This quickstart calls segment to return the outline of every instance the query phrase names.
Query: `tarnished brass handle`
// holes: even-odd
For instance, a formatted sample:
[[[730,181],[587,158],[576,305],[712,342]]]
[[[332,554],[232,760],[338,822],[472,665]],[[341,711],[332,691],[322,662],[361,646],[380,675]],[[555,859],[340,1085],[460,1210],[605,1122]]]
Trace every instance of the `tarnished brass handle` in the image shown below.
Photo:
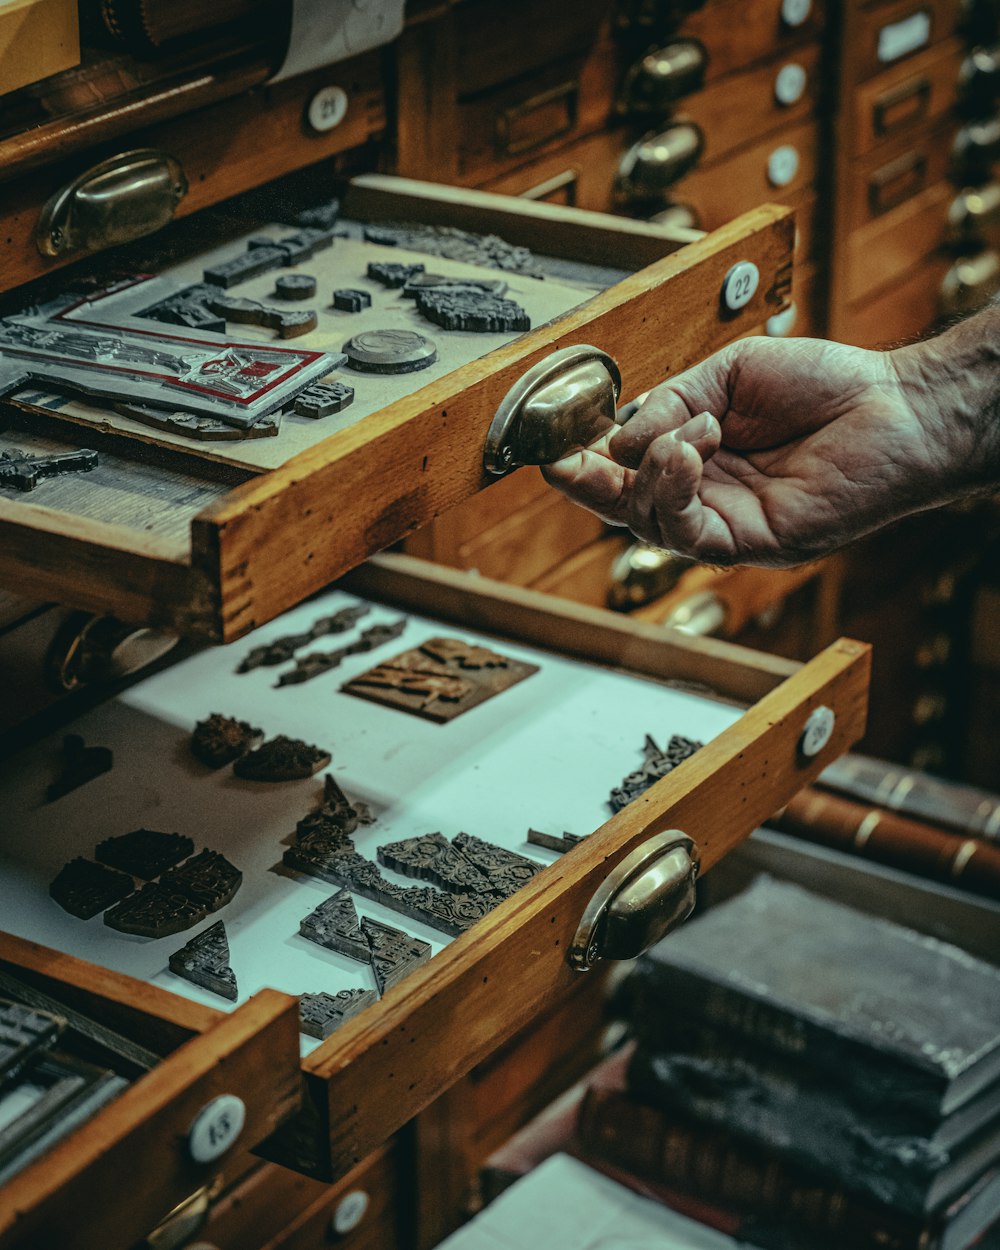
[[[484,449],[484,464],[487,471],[499,475],[519,466],[550,464],[575,450],[592,443],[615,424],[618,398],[621,392],[621,376],[614,359],[593,346],[581,345],[561,349],[546,357],[520,378],[504,397],[491,424]]]
[[[645,136],[628,149],[621,159],[615,178],[615,192],[621,199],[650,199],[661,195],[694,167],[700,158],[704,145],[703,135],[698,126],[689,121],[678,121],[658,133]]]
[[[982,238],[1000,228],[1000,183],[992,182],[976,188],[964,188],[951,203],[948,212],[948,227],[951,238],[956,241],[963,242]]]
[[[635,958],[653,946],[690,915],[695,905],[695,883],[699,862],[696,845],[683,832],[672,830],[652,837],[627,856],[601,884],[585,910],[567,954],[568,961],[580,971],[587,971],[602,959],[619,960]]]
[[[154,232],[170,222],[178,204],[187,192],[187,182],[180,165],[173,157],[155,149],[138,149],[120,154],[92,167],[55,193],[43,207],[36,231],[36,245],[43,255],[55,257],[78,251],[93,252],[128,242]]]
[[[665,115],[674,101],[702,86],[708,59],[705,47],[696,40],[684,38],[649,52],[633,65],[626,75],[621,94],[620,111],[631,115],[661,117]]]

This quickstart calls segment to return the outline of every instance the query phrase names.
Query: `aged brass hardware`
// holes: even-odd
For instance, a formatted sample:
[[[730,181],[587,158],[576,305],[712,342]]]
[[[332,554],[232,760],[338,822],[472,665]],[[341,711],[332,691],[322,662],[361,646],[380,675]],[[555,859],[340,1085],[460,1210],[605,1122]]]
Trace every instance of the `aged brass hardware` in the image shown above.
[[[873,173],[869,179],[868,192],[869,209],[874,216],[884,213],[904,202],[922,190],[927,183],[928,169],[927,156],[921,152],[909,152],[885,165]]]
[[[174,1208],[145,1239],[141,1250],[178,1250],[182,1247],[190,1247],[192,1238],[204,1227],[210,1213],[212,1202],[222,1189],[222,1176],[218,1175],[207,1184],[201,1187]]]
[[[956,173],[965,180],[976,181],[988,179],[992,171],[992,165],[1000,154],[1000,115],[984,120],[971,122],[961,128],[956,135],[952,150]]]
[[[510,156],[524,153],[569,133],[576,126],[579,85],[575,80],[548,89],[503,111],[496,119],[495,126],[497,151],[501,155]]]
[[[620,371],[612,358],[595,347],[580,345],[558,350],[540,361],[512,386],[498,408],[487,435],[484,451],[484,466],[490,473],[503,474],[518,466],[547,464],[590,444],[616,424],[616,405],[622,386]]]
[[[975,47],[960,66],[958,77],[958,89],[961,103],[968,112],[980,115],[994,107],[1000,94],[1000,44],[989,47]]]
[[[625,198],[648,199],[661,195],[695,166],[701,155],[704,145],[702,133],[698,126],[691,122],[677,122],[660,132],[648,134],[636,142],[622,157],[617,170],[615,184],[617,193]]]
[[[150,627],[139,627],[122,622],[111,616],[102,616],[82,611],[71,614],[57,632],[50,646],[46,662],[49,686],[58,691],[73,691],[95,682],[116,680],[138,671],[170,651],[179,641],[178,636]]]
[[[638,541],[629,547],[613,562],[607,596],[608,605],[616,610],[627,611],[649,603],[673,590],[684,572],[694,564],[692,560]]]
[[[567,954],[568,961],[580,971],[588,971],[601,959],[619,960],[635,958],[657,943],[691,914],[695,903],[695,883],[699,862],[697,849],[691,839],[678,830],[670,830],[652,837],[626,856],[602,883],[587,905]]]
[[[170,222],[178,204],[187,192],[187,182],[180,164],[173,157],[154,149],[136,149],[115,156],[88,169],[53,195],[43,207],[36,230],[36,245],[43,255],[54,257],[80,251],[93,252],[134,240],[154,232]]]
[[[942,281],[941,296],[942,312],[948,316],[972,311],[979,307],[1000,290],[1000,253],[990,249],[971,256],[959,259],[950,268]]]
[[[997,231],[1000,226],[1000,183],[992,182],[980,187],[963,189],[952,202],[948,211],[948,227],[953,241],[964,242],[983,237],[985,233]]]
[[[671,104],[684,95],[697,90],[702,86],[708,58],[704,46],[695,39],[679,39],[661,48],[649,52],[631,67],[624,79],[619,107],[621,112],[635,116],[661,117],[666,115]]]

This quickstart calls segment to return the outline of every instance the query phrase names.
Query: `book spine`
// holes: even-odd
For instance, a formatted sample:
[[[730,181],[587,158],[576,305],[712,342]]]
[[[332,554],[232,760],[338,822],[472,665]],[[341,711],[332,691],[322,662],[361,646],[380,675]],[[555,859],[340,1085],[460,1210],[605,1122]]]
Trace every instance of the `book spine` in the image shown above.
[[[735,1208],[751,1217],[776,1217],[855,1250],[932,1250],[937,1238],[923,1221],[860,1200],[847,1192],[811,1183],[781,1160],[737,1145],[728,1135],[692,1124],[617,1091],[590,1089],[581,1104],[576,1133],[581,1150],[648,1181],[687,1192],[700,1199]]]

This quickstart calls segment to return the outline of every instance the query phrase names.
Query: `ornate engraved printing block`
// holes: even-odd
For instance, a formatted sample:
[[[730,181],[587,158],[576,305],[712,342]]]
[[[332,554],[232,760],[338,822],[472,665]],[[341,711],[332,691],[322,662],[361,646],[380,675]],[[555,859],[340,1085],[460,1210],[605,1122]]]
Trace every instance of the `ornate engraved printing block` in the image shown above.
[[[435,832],[380,846],[377,851],[379,862],[409,877],[431,882],[452,893],[489,892],[493,889],[491,882],[478,868],[467,859],[439,832]]]
[[[402,291],[403,297],[416,299],[421,293],[465,290],[478,292],[497,297],[504,297],[509,285],[500,279],[459,278],[424,272],[418,272],[408,279]]]
[[[169,956],[168,963],[170,970],[189,981],[229,1000],[236,1001],[238,997],[238,987],[236,977],[230,965],[230,951],[224,922],[220,920],[211,925]]]
[[[544,279],[544,272],[528,248],[510,244],[495,235],[482,235],[447,226],[431,226],[419,223],[405,222],[373,225],[364,228],[365,240],[388,246],[395,246],[461,261],[484,267],[519,273]]]
[[[63,1030],[66,1022],[56,1015],[7,999],[0,999],[0,1077],[6,1078],[17,1073],[27,1060],[39,1050],[52,1044]]]
[[[204,920],[207,915],[206,909],[193,902],[183,894],[169,889],[156,882],[148,882],[138,891],[117,904],[104,914],[104,923],[121,932],[155,939],[183,931]]]
[[[340,210],[340,199],[332,198],[300,212],[294,217],[294,224],[304,228],[320,229],[326,232],[332,231],[339,218]]]
[[[342,888],[300,921],[299,931],[302,936],[323,947],[364,963],[369,963],[370,949],[368,941],[362,931],[352,896],[347,889]]]
[[[338,288],[333,291],[332,304],[334,309],[351,313],[358,313],[371,306],[371,297],[368,292],[359,289],[349,288]]]
[[[57,780],[48,787],[46,794],[47,800],[52,801],[69,793],[111,769],[113,765],[113,752],[107,747],[86,747],[83,739],[78,733],[64,736],[63,743],[64,762],[61,774]]]
[[[421,644],[420,650],[442,664],[456,664],[460,669],[471,670],[490,668],[507,668],[510,662],[508,658],[487,648],[458,639],[443,637],[435,637]]]
[[[523,331],[531,328],[531,317],[516,301],[468,289],[434,290],[420,292],[416,297],[418,311],[428,320],[446,330],[488,333]]]
[[[542,846],[560,853],[565,853],[580,843],[585,835],[577,835],[565,832],[561,835],[552,835],[533,829],[528,829],[527,840],[530,844]]]
[[[459,832],[452,841],[452,846],[477,868],[489,881],[493,891],[507,897],[536,875],[541,870],[541,866],[521,855],[463,832]]]
[[[247,426],[236,425],[224,419],[161,408],[149,404],[123,403],[111,404],[114,411],[152,427],[166,430],[201,441],[231,441],[276,436],[280,431],[281,413],[273,413],[261,416],[252,424]]]
[[[325,382],[311,385],[299,393],[294,402],[293,411],[298,415],[316,419],[340,412],[352,403],[355,395],[354,388],[341,382]]]
[[[145,829],[138,829],[125,834],[107,839],[98,844],[95,854],[98,861],[145,880],[151,880],[190,855],[194,849],[192,838],[176,833],[167,833]]]
[[[400,374],[422,370],[434,364],[437,359],[437,351],[432,341],[415,331],[389,328],[364,331],[345,342],[342,350],[346,355],[348,367],[363,372],[386,374]]]
[[[338,667],[347,656],[368,651],[398,637],[406,627],[406,617],[388,625],[376,625],[362,632],[358,639],[342,648],[323,652],[313,652],[297,658],[293,668],[280,675],[277,683],[278,687],[302,683]]]
[[[331,762],[331,754],[316,746],[283,735],[279,735],[235,762],[233,768],[237,776],[249,780],[274,782],[300,779],[316,774]]]
[[[207,849],[163,874],[159,883],[164,887],[181,893],[210,913],[215,911],[229,903],[242,885],[242,873],[220,853]]]
[[[236,669],[238,673],[248,672],[258,667],[276,665],[291,659],[297,649],[320,637],[341,633],[353,627],[356,622],[371,610],[367,605],[359,604],[347,607],[327,616],[320,618],[305,632],[282,637],[252,649]]]
[[[367,267],[367,277],[389,289],[402,289],[417,274],[424,272],[424,264],[403,264],[396,262],[370,262]]]
[[[81,919],[90,919],[132,892],[135,888],[133,878],[112,868],[77,857],[65,865],[50,884],[49,894],[64,910]]]
[[[247,722],[213,712],[207,719],[197,722],[190,741],[190,748],[195,757],[209,768],[217,769],[225,766],[260,746],[266,737],[263,730],[252,726]]]
[[[323,992],[301,995],[299,1001],[299,1015],[300,1031],[306,1035],[321,1040],[326,1039],[343,1023],[379,999],[376,991],[358,988],[341,990],[333,995]]]
[[[369,943],[371,950],[371,964],[381,994],[400,981],[415,968],[429,959],[431,954],[431,945],[391,926],[363,917],[361,921],[361,928]]]
[[[13,449],[0,453],[0,486],[11,486],[23,492],[32,491],[42,479],[77,472],[89,472],[98,466],[98,453],[92,450],[82,449],[69,452],[40,455],[33,455]]]
[[[612,810],[616,812],[620,810],[697,751],[704,743],[674,734],[663,751],[658,747],[650,735],[646,735],[643,749],[645,760],[642,768],[626,776],[619,787],[612,790],[608,800]]]

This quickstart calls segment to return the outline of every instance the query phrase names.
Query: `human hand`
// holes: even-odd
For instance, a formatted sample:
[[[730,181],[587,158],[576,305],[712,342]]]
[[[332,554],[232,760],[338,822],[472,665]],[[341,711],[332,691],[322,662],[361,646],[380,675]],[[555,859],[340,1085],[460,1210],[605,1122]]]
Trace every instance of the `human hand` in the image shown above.
[[[918,371],[910,358],[813,339],[779,340],[752,337],[734,344],[651,391],[635,415],[591,447],[542,469],[549,482],[611,524],[627,526],[638,539],[709,564],[787,566],[814,559],[896,518],[942,502],[945,448],[938,443],[924,407],[913,403]]]

